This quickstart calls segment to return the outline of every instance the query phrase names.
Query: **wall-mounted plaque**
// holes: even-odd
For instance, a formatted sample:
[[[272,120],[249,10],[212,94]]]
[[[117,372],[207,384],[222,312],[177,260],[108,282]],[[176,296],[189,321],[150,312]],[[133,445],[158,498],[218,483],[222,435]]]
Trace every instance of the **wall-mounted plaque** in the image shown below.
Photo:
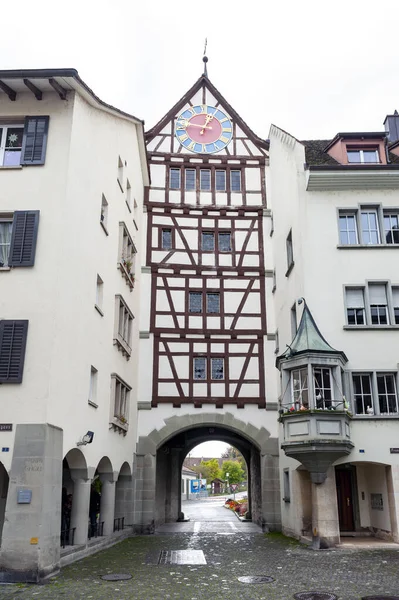
[[[12,431],[12,424],[8,423],[0,423],[0,431]]]
[[[20,504],[29,504],[31,503],[32,495],[32,490],[26,489],[19,489],[17,493],[17,503]]]
[[[390,453],[393,454],[399,454],[399,448],[390,448]]]
[[[370,493],[371,499],[371,509],[375,510],[379,510],[381,511],[384,509],[383,504],[383,498],[382,494],[378,493],[372,493],[371,495]]]

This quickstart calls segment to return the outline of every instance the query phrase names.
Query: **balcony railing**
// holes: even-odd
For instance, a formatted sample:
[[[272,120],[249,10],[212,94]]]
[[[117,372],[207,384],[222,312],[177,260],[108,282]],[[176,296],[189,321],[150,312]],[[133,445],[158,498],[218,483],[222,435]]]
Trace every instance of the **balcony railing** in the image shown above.
[[[60,537],[60,544],[62,548],[64,548],[68,545],[73,546],[74,544],[74,537],[76,528],[69,528],[61,530]]]
[[[94,537],[95,538],[103,536],[103,534],[104,522],[101,522],[93,524],[89,524],[88,531],[88,538],[89,540]]]
[[[124,523],[125,517],[121,517],[119,518],[115,518],[114,520],[114,524],[113,531],[119,531],[124,529]]]

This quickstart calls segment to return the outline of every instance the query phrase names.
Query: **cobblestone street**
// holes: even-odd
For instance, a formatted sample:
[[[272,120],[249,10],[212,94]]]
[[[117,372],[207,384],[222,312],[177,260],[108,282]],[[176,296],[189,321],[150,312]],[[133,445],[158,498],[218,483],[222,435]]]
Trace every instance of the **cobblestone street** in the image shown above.
[[[23,600],[89,599],[98,600],[232,600],[291,599],[296,592],[314,590],[334,593],[341,600],[358,600],[368,594],[399,594],[399,549],[359,550],[340,549],[314,552],[299,544],[278,534],[263,534],[252,524],[241,523],[233,514],[222,507],[220,500],[202,502],[197,509],[193,502],[185,506],[186,513],[200,515],[200,520],[163,527],[157,535],[132,537],[111,548],[65,568],[45,585],[38,586],[0,585],[0,600],[18,599]],[[202,550],[207,564],[188,565],[158,564],[159,552],[172,550]],[[239,582],[237,578],[250,575],[265,575],[275,578],[272,583],[250,585]],[[101,576],[113,573],[128,573],[133,577],[126,581],[109,582],[102,580]]]

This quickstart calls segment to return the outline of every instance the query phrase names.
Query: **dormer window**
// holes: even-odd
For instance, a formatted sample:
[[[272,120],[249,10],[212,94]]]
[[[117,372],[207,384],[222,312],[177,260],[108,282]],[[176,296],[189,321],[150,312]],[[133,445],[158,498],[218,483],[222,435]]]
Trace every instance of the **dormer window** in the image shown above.
[[[348,163],[353,164],[361,164],[380,163],[379,153],[377,148],[347,148]]]

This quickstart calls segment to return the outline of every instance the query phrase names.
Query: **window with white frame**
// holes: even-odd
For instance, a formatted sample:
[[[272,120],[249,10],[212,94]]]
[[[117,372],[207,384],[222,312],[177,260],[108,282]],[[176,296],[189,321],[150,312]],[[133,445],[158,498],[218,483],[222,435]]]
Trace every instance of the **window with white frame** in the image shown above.
[[[316,409],[328,409],[332,407],[332,383],[331,372],[330,368],[320,367],[313,367],[314,396],[315,400],[315,405]]]
[[[93,406],[97,408],[97,383],[98,371],[95,367],[91,366],[90,373],[89,395],[88,399],[88,403]]]
[[[231,192],[241,192],[241,171],[239,170],[231,170],[230,173],[230,178]]]
[[[127,356],[131,356],[132,337],[133,321],[134,317],[127,304],[121,296],[117,294],[116,299],[116,306],[117,312],[116,316],[117,322],[117,333],[116,340],[117,344],[122,346],[122,350],[126,352]]]
[[[392,287],[392,294],[393,310],[393,314],[394,322],[395,324],[399,325],[399,287]]]
[[[127,424],[129,404],[129,399],[131,388],[122,378],[115,374],[111,375],[113,382],[112,388],[113,396],[113,416],[123,424]]]
[[[399,244],[399,214],[390,212],[384,212],[384,233],[385,243],[390,244]]]
[[[0,127],[0,166],[16,166],[20,165],[21,154],[22,150],[24,128],[24,124],[18,124],[14,125],[4,125]]]
[[[305,408],[309,408],[309,401],[308,374],[308,367],[303,367],[305,368],[296,369],[291,372],[292,397],[293,403],[296,409],[298,409],[302,406]]]
[[[373,414],[373,404],[372,389],[371,374],[353,374],[352,376],[354,393],[354,410],[355,414]]]
[[[9,259],[11,242],[13,223],[13,217],[11,214],[10,216],[6,215],[2,216],[0,214],[0,267],[9,267]]]
[[[370,312],[371,322],[372,325],[384,325],[389,324],[389,318],[387,297],[386,284],[380,284],[370,283],[368,287],[369,291]]]
[[[353,373],[352,378],[354,398],[354,413],[358,415],[382,415],[386,416],[393,415],[398,415],[399,411],[398,403],[397,384],[397,373],[390,373],[370,372],[368,373]]]
[[[117,177],[117,181],[122,192],[125,190],[123,190],[124,180],[124,165],[122,160],[120,156],[118,156],[118,166]]]
[[[380,240],[377,210],[373,209],[365,210],[367,209],[361,209],[361,230],[362,242],[363,244],[372,245],[379,244]]]
[[[293,266],[294,262],[293,253],[292,232],[292,230],[291,229],[286,239],[286,243],[287,261],[287,269],[289,269]]]
[[[196,173],[195,169],[185,169],[185,189],[189,191],[195,190],[196,188]]]
[[[379,153],[377,148],[364,148],[360,149],[347,147],[347,155],[349,163],[361,164],[378,163],[380,162]]]
[[[132,207],[131,196],[132,194],[131,187],[129,179],[127,179],[126,182],[126,194],[125,201],[129,212],[132,212]]]
[[[210,191],[211,187],[211,173],[210,169],[200,169],[200,190],[203,191]]]
[[[96,292],[95,307],[100,310],[99,311],[102,315],[103,301],[103,281],[101,277],[97,273],[96,288]]]
[[[134,277],[134,265],[136,253],[137,252],[133,240],[125,223],[120,221],[120,262],[123,266],[125,273],[127,273],[129,280],[133,281]]]
[[[103,193],[102,195],[101,208],[100,218],[100,222],[106,234],[108,234],[107,230],[108,222],[108,203]]]
[[[364,292],[363,288],[346,288],[346,299],[347,321],[348,325],[366,325],[365,311]]]
[[[378,245],[382,244],[393,245],[399,244],[399,210],[395,209],[385,209],[381,206],[362,206],[358,209],[345,209],[339,211],[339,228],[340,244],[343,245],[353,246],[358,244],[367,245]]]
[[[216,191],[218,191],[222,192],[226,191],[226,171],[220,170],[216,170]]]
[[[345,213],[341,212],[339,216],[340,240],[340,244],[345,245],[350,245],[357,244],[358,242],[356,216],[354,213]]]
[[[169,185],[170,189],[180,189],[181,185],[181,172],[180,168],[170,168],[170,176]]]
[[[395,375],[391,373],[376,373],[379,410],[380,414],[398,414],[398,402],[396,380]]]

